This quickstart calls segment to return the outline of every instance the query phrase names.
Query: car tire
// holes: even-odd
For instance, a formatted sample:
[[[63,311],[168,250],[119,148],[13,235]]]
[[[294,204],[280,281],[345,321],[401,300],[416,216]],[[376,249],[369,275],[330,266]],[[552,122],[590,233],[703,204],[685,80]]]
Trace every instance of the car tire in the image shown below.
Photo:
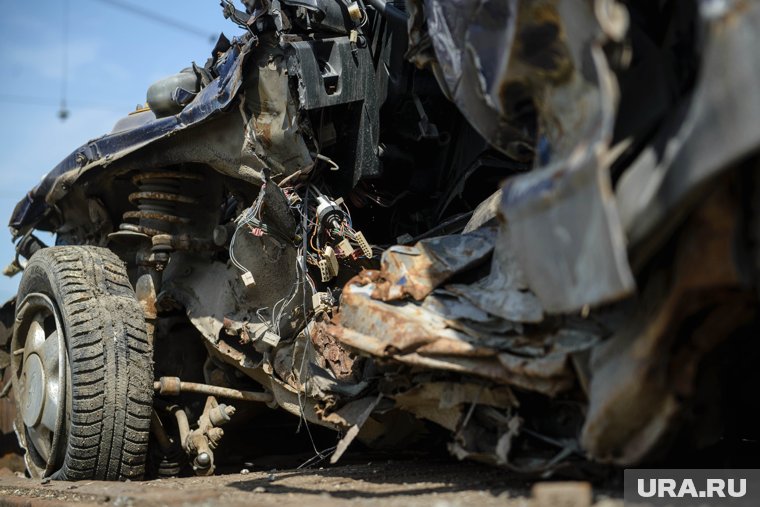
[[[152,346],[148,339],[143,313],[127,276],[124,264],[111,250],[89,246],[61,246],[42,249],[33,256],[25,268],[18,292],[16,318],[11,350],[11,365],[17,411],[15,429],[25,453],[27,468],[33,477],[49,477],[62,480],[137,480],[143,477],[148,446],[153,392]]]

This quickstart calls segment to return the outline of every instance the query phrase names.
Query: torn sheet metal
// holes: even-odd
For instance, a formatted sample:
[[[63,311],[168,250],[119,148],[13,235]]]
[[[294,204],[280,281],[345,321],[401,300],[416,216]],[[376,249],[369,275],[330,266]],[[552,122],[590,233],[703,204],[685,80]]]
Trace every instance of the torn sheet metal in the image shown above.
[[[502,210],[509,224],[509,233],[500,237],[500,241],[508,241],[523,272],[528,286],[541,302],[541,306],[549,313],[561,313],[578,311],[587,305],[593,306],[618,300],[630,295],[635,288],[635,283],[628,260],[625,241],[612,197],[607,167],[599,164],[593,153],[588,153],[589,157],[582,166],[564,170],[554,167],[535,173],[535,177],[513,180],[506,185]]]
[[[643,290],[636,309],[620,326],[616,334],[593,350],[590,366],[591,376],[589,408],[581,439],[584,449],[598,461],[626,466],[641,462],[652,453],[665,448],[675,424],[694,396],[696,377],[701,359],[730,336],[731,332],[753,317],[754,295],[743,286],[741,271],[733,259],[733,243],[737,228],[736,202],[722,189],[710,197],[689,221],[674,255],[672,281],[664,272],[653,278]]]
[[[415,6],[410,27],[410,57],[419,65],[440,69],[443,84],[473,125],[495,146],[507,153],[525,139],[502,124],[514,123],[512,107],[530,101],[536,108],[539,124],[534,171],[509,180],[502,191],[501,212],[509,225],[509,234],[501,234],[499,241],[508,243],[530,289],[546,313],[576,312],[585,306],[616,301],[632,293],[636,286],[627,259],[626,244],[613,195],[605,153],[612,134],[616,99],[616,84],[601,47],[611,31],[608,19],[597,20],[589,2],[477,2],[473,1],[445,2],[430,0]],[[612,31],[619,38],[627,27],[624,16]],[[491,310],[503,303],[514,303],[516,292],[510,300],[487,302]],[[427,33],[417,22],[421,10],[427,17]],[[425,49],[426,36],[432,40],[434,55]]]
[[[427,35],[432,42],[437,66],[441,71],[440,83],[475,128],[496,147],[506,152],[513,148],[509,144],[527,141],[527,137],[507,120],[512,111],[504,111],[505,94],[500,79],[513,49],[518,15],[518,0],[500,0],[443,2],[438,0],[424,0],[422,9],[426,15]],[[414,32],[421,30],[412,23],[410,30]]]
[[[760,141],[760,131],[757,127],[757,119],[760,115],[760,97],[757,93],[757,84],[760,77],[760,54],[757,50],[760,40],[757,27],[760,22],[760,5],[754,2],[721,2],[709,16],[706,8],[701,20],[706,42],[697,84],[692,96],[675,109],[663,124],[654,142],[642,152],[621,177],[616,190],[622,222],[632,245],[638,248],[652,236],[654,241],[644,249],[650,253],[667,238],[672,230],[691,208],[692,196],[719,175],[731,169],[735,163],[756,149]]]
[[[480,204],[476,209],[461,235],[451,236],[442,236],[421,241],[410,247],[394,246],[384,252],[382,265],[385,279],[391,284],[379,283],[383,288],[372,296],[386,300],[398,299],[407,294],[418,300],[422,300],[424,308],[444,307],[437,311],[452,320],[463,319],[473,321],[499,320],[502,324],[510,322],[509,328],[520,331],[522,323],[538,323],[542,321],[545,313],[540,301],[529,288],[521,266],[516,258],[515,247],[509,236],[509,225],[502,221],[497,223],[503,193],[500,189]],[[462,283],[449,283],[444,290],[438,288],[456,274],[488,261],[491,253],[489,275]],[[427,297],[435,288],[434,297]],[[509,330],[505,326],[501,332]]]
[[[382,395],[378,395],[373,399],[370,397],[351,403],[342,409],[343,413],[338,415],[347,423],[350,423],[350,427],[343,438],[338,443],[336,449],[330,458],[330,463],[335,464],[342,456],[356,437],[359,435],[361,429],[365,424],[374,410],[382,400]],[[349,407],[353,409],[350,416],[348,416],[348,411]],[[352,407],[359,405],[360,411]]]
[[[575,376],[569,359],[570,355],[593,346],[601,336],[586,331],[566,329],[534,331],[526,335],[521,324],[492,315],[458,295],[459,285],[446,286],[430,294],[420,303],[407,298],[400,301],[383,301],[386,295],[400,289],[384,277],[386,271],[374,272],[369,271],[353,279],[343,290],[340,312],[333,322],[317,326],[325,333],[344,345],[374,357],[389,358],[408,364],[433,369],[466,373],[504,384],[511,384],[553,396],[570,388],[574,383]],[[451,241],[457,238],[467,242],[462,236],[451,236]],[[400,283],[408,283],[401,277]]]
[[[510,242],[530,288],[538,297],[547,313],[575,312],[587,305],[597,305],[621,299],[634,291],[635,283],[627,258],[626,243],[611,186],[608,163],[605,156],[612,133],[615,108],[615,82],[602,51],[598,24],[581,9],[572,13],[571,2],[562,2],[558,8],[567,25],[582,32],[568,34],[568,46],[576,69],[566,82],[548,87],[545,106],[558,120],[547,132],[549,165],[509,180],[503,189],[502,212],[509,226],[509,235],[499,239]],[[580,69],[581,62],[592,62]]]
[[[491,230],[481,230],[469,234],[457,236],[444,236],[423,240],[412,246],[392,246],[383,253],[382,264],[384,282],[378,284],[374,296],[387,301],[400,299],[408,295],[417,300],[425,298],[428,294],[455,274],[477,265],[485,260],[493,249],[494,235]]]
[[[242,162],[252,171],[257,173],[262,182],[269,176],[277,179],[288,176],[305,167],[312,165],[313,161],[300,130],[297,105],[298,96],[293,97],[290,87],[286,56],[286,52],[279,45],[277,40],[261,38],[256,51],[251,54],[249,67],[251,75],[247,77],[244,95],[239,108],[246,124]]]
[[[468,284],[448,284],[447,289],[453,293],[463,298],[485,312],[509,321],[520,323],[538,323],[543,320],[545,312],[540,300],[530,289],[521,265],[517,260],[515,252],[516,246],[510,238],[510,226],[502,222],[499,227],[492,259],[490,272],[487,276]]]

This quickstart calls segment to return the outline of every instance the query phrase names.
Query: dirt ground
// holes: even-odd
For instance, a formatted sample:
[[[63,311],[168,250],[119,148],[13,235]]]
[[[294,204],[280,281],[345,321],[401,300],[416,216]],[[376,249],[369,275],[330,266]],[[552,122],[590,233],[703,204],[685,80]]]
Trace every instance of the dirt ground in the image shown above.
[[[462,462],[427,447],[395,452],[377,452],[358,447],[350,449],[337,465],[313,462],[314,453],[302,451],[313,444],[301,433],[294,433],[296,421],[286,418],[260,430],[272,435],[268,447],[256,437],[250,442],[230,435],[223,453],[229,457],[219,474],[212,477],[197,477],[122,483],[89,481],[75,482],[43,481],[25,478],[22,472],[24,465],[8,418],[8,425],[0,435],[0,506],[35,506],[50,507],[59,505],[126,506],[215,506],[338,507],[351,505],[368,506],[455,507],[465,506],[540,507],[589,507],[590,501],[574,501],[562,490],[551,499],[538,500],[532,491],[535,482],[499,469],[471,462]],[[604,486],[596,485],[593,489],[593,507],[622,507],[619,484],[606,479]],[[586,483],[576,483],[563,486],[570,493],[589,491]],[[322,446],[335,441],[334,433],[324,431]],[[320,439],[320,428],[311,428],[315,438]],[[248,449],[258,448],[262,454],[249,455]],[[297,469],[308,460],[310,468]]]
[[[72,483],[51,481],[47,482],[20,477],[8,471],[0,477],[0,505],[52,506],[74,503],[79,505],[148,506],[257,506],[338,507],[347,505],[376,506],[446,507],[469,506],[543,507],[547,503],[532,498],[531,482],[512,477],[505,471],[476,464],[444,460],[431,462],[427,460],[387,461],[367,462],[307,469],[256,470],[213,476],[126,483],[88,481]],[[594,507],[620,507],[623,501],[609,497],[617,495],[609,491],[594,490]],[[579,503],[563,501],[561,505],[575,507]],[[584,484],[566,484],[571,490]],[[571,500],[562,493],[560,497]]]

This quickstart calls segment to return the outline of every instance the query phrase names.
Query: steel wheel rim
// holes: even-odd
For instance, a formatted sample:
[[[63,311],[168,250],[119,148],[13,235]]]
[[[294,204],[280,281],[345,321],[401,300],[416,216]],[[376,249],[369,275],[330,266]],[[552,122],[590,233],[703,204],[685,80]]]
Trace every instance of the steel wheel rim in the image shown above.
[[[66,438],[64,427],[66,407],[68,400],[68,365],[63,328],[57,308],[51,299],[44,294],[34,293],[28,295],[19,306],[12,344],[12,369],[17,410],[16,431],[26,451],[25,458],[28,469],[44,477],[50,475],[58,469],[61,444]]]

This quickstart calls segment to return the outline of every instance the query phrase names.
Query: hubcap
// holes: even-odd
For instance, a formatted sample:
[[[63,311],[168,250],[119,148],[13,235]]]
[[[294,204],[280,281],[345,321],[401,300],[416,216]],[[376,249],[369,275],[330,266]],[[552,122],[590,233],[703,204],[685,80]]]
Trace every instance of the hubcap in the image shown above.
[[[22,373],[23,385],[23,390],[21,394],[23,402],[23,408],[22,413],[24,422],[27,426],[32,427],[37,426],[42,416],[45,398],[45,374],[43,365],[41,359],[36,353],[32,353],[24,362]]]
[[[66,396],[66,353],[61,324],[56,307],[48,297],[42,294],[29,294],[19,307],[12,345],[13,355],[12,366],[17,398],[16,402],[23,428],[15,428],[26,451],[25,458],[28,469],[35,475],[48,476],[59,467],[58,460],[60,440],[66,436],[63,430]]]

